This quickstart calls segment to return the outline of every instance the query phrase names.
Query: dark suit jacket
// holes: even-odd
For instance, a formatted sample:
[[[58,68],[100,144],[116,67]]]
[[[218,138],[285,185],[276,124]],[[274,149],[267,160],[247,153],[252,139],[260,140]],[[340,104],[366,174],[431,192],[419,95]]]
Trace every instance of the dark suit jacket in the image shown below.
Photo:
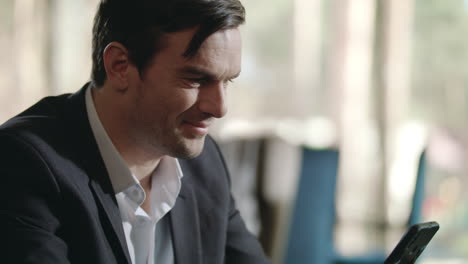
[[[42,264],[65,263],[93,264],[104,263],[130,263],[119,211],[110,180],[91,130],[85,109],[84,88],[75,94],[44,98],[33,106],[0,127],[0,224],[0,263],[38,263]],[[184,174],[180,195],[169,215],[176,264],[197,264],[220,263],[253,264],[268,263],[257,240],[247,231],[231,196],[229,178],[224,161],[217,146],[211,138],[207,138],[203,152],[199,157],[191,160],[179,160]]]

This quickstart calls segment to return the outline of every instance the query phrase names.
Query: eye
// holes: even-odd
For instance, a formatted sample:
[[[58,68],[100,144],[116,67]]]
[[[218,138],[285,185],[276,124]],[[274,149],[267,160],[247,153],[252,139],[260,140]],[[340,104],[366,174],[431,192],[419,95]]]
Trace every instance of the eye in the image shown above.
[[[202,78],[186,78],[185,80],[189,87],[192,88],[198,88],[204,84],[205,82],[206,84],[206,80]]]

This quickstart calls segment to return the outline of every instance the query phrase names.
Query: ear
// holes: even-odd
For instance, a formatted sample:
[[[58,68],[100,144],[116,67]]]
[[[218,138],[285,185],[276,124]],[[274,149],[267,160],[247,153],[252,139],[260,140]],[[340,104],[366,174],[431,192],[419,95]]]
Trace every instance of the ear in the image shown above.
[[[117,91],[121,92],[125,92],[128,87],[128,75],[129,65],[128,50],[121,43],[117,42],[111,42],[105,47],[103,55],[103,59],[105,70],[107,75],[107,79]]]

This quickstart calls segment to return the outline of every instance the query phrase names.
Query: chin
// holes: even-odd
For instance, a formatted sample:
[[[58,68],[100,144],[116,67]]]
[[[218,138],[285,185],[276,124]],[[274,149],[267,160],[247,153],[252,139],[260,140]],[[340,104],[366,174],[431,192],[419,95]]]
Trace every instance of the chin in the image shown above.
[[[175,143],[172,147],[172,155],[170,155],[177,158],[186,159],[191,159],[196,157],[200,155],[203,150],[204,147],[205,137],[201,137],[201,138],[190,139],[184,138],[179,139],[177,143]]]

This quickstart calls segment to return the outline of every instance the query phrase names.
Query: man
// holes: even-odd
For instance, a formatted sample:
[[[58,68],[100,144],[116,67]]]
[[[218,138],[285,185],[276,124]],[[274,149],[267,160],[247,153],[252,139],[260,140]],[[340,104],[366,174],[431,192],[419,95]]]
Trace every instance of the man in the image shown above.
[[[241,46],[239,27],[244,21],[244,9],[238,0],[103,0],[98,9],[93,30],[93,62],[92,81],[75,94],[47,97],[0,127],[0,173],[4,188],[0,193],[1,263],[174,263],[178,264],[233,263],[251,264],[268,263],[257,240],[247,231],[230,194],[229,176],[217,145],[207,135],[210,123],[226,114],[225,100],[229,82],[239,75]]]

